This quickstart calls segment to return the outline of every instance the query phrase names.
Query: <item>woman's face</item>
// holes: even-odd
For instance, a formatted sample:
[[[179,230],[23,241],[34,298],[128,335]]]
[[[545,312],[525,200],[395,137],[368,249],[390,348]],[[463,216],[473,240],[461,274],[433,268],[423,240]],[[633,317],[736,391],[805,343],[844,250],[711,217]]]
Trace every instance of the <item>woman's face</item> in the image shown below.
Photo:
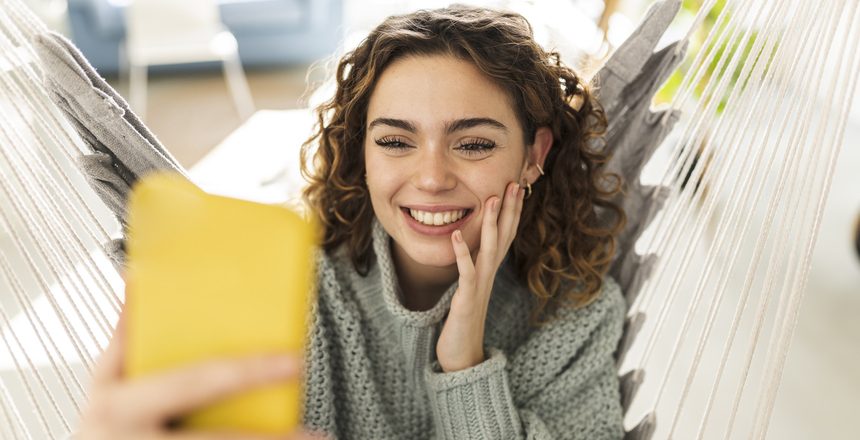
[[[492,196],[501,197],[510,182],[532,181],[522,130],[507,94],[470,63],[450,56],[406,56],[390,64],[380,76],[369,102],[364,149],[368,186],[375,214],[398,248],[397,253],[406,255],[418,264],[439,267],[455,265],[455,258],[450,236],[459,228],[474,257],[480,245],[480,230],[486,200]]]

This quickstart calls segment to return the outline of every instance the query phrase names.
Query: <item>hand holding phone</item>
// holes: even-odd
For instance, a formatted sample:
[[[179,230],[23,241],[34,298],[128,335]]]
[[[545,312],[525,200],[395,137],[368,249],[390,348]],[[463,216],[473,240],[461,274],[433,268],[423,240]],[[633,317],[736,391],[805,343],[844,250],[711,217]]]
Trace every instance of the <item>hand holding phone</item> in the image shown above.
[[[301,356],[307,331],[306,324],[314,278],[313,261],[316,234],[314,226],[286,208],[207,194],[178,175],[154,175],[144,179],[135,187],[129,202],[127,313],[127,345],[124,368],[129,378],[140,379],[180,368],[192,368],[179,376],[219,396],[236,389],[230,370],[217,364],[233,358],[290,353]],[[178,424],[186,428],[282,434],[294,430],[300,422],[301,382],[294,380],[286,383],[256,388],[189,412]],[[192,365],[209,365],[206,375],[194,379]],[[200,398],[189,403],[197,404],[211,396],[205,392]],[[226,387],[226,392],[218,393],[218,386]],[[224,371],[225,377],[219,380],[218,371]]]

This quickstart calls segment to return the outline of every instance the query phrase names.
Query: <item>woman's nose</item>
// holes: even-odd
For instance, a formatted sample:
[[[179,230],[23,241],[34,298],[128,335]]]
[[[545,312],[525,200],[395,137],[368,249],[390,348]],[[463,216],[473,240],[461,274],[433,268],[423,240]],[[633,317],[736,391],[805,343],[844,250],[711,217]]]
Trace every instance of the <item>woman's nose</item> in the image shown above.
[[[443,152],[436,149],[427,149],[437,151],[428,151],[420,157],[416,164],[413,181],[415,186],[419,189],[429,192],[440,192],[452,189],[456,186],[456,178],[447,157]]]

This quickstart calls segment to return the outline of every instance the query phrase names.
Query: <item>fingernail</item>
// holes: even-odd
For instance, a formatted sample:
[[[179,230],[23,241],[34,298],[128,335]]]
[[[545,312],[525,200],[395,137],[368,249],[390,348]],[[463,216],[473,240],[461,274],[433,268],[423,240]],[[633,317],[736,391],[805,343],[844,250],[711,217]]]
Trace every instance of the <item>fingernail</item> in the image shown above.
[[[498,212],[499,206],[499,199],[497,198],[495,198],[492,203],[492,209],[494,212]]]
[[[520,186],[517,182],[513,187],[511,191],[511,196],[517,196],[520,188]]]
[[[460,230],[456,230],[453,234],[455,242],[462,243],[462,235]]]

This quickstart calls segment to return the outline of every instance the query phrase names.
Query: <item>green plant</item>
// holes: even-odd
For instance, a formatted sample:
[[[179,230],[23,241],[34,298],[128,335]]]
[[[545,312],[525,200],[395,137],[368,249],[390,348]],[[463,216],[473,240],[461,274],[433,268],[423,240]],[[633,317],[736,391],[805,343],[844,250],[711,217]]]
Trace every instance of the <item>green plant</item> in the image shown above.
[[[722,40],[716,50],[716,54],[706,68],[704,75],[699,82],[694,85],[693,93],[697,98],[701,98],[705,88],[712,77],[728,74],[727,70],[729,65],[727,61],[733,57],[738,50],[742,51],[740,61],[731,73],[730,86],[734,86],[740,78],[740,73],[744,64],[749,61],[751,50],[758,36],[758,32],[753,30],[744,45],[738,38],[729,46],[727,39]],[[730,20],[730,16],[725,17],[719,29],[715,29],[718,19],[725,9],[726,0],[718,0],[691,37],[689,43],[689,53],[697,53],[702,50],[710,52],[715,49],[712,42],[705,46],[705,41],[710,31],[725,32],[725,26]],[[688,56],[682,65],[674,72],[660,89],[655,96],[655,104],[670,102],[681,86],[684,76],[696,72],[691,72],[693,57]],[[701,7],[705,0],[683,0],[680,14],[686,14],[690,22]],[[726,103],[726,96],[721,96],[717,111],[721,113]],[[718,61],[725,57],[726,61],[721,68]],[[721,70],[717,72],[719,66]]]

